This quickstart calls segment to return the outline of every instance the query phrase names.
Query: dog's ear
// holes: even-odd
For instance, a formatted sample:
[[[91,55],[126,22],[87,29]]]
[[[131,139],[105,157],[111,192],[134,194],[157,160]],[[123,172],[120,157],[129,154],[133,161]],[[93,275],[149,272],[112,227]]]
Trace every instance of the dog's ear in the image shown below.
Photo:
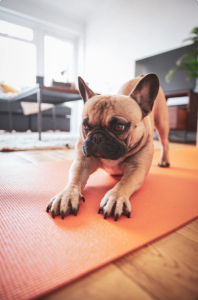
[[[160,84],[159,81],[158,76],[154,73],[150,73],[146,75],[137,83],[137,84],[132,91],[130,95],[139,105],[142,111],[143,117],[147,115],[152,111],[153,105],[158,93]]]
[[[84,101],[84,103],[89,99],[95,95],[96,95],[86,84],[83,79],[79,76],[78,79],[79,90],[80,94],[82,97]]]

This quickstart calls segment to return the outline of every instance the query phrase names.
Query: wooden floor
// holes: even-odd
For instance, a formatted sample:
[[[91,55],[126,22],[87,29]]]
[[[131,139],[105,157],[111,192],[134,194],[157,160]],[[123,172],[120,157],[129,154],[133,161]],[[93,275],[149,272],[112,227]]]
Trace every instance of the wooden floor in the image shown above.
[[[83,277],[41,298],[43,300],[57,300],[61,299],[74,300],[97,300],[101,299],[116,300],[126,299],[139,300],[149,299],[168,300],[198,300],[198,219],[178,230],[138,250]],[[5,153],[0,153],[0,166],[18,165],[26,163],[41,163],[46,161],[72,159],[74,158],[74,150],[62,150],[40,151],[37,150],[33,151],[25,151]],[[171,144],[170,149],[179,149],[193,147],[195,146],[176,144]],[[155,151],[160,151],[159,143],[155,141]]]

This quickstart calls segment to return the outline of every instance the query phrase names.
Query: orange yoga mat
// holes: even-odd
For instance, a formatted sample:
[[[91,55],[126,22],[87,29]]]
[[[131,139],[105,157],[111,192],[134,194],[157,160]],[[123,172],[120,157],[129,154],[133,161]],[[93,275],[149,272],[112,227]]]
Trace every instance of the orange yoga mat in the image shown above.
[[[187,150],[171,150],[171,167],[167,169],[157,167],[159,152],[155,153],[152,167],[142,187],[131,197],[132,211],[130,220],[123,215],[116,223],[111,217],[104,221],[103,216],[98,214],[99,203],[104,195],[120,178],[112,177],[100,169],[91,176],[83,193],[86,200],[84,204],[81,200],[78,216],[70,215],[63,220],[59,217],[52,219],[51,214],[45,212],[46,206],[50,198],[66,186],[68,172],[71,162],[65,161],[22,165],[7,168],[3,167],[0,172],[1,177],[0,182],[1,189],[0,198],[0,229],[1,233],[0,244],[0,300],[11,300],[34,299],[59,287],[101,266],[170,232],[198,216],[198,149],[189,149]]]

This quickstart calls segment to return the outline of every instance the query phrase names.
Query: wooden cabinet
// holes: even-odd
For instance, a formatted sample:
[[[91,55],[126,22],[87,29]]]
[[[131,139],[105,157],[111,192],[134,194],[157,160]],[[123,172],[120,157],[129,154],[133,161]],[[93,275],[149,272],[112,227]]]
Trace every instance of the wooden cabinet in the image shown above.
[[[198,98],[198,94],[190,90],[186,90],[182,91],[166,93],[165,94],[166,99],[171,98],[186,96],[188,96],[189,100],[188,104],[180,106],[170,106],[168,107],[169,117],[169,121],[170,129],[184,130],[189,131],[196,131],[197,129],[197,112]]]
[[[170,106],[168,107],[169,119],[169,123],[170,129],[186,130],[187,126],[187,110],[184,108],[179,108],[179,106]]]

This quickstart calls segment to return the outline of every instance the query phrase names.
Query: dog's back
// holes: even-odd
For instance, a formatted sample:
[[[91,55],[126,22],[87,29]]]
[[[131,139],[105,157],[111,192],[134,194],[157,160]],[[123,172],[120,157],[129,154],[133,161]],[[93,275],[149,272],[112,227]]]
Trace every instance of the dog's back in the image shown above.
[[[157,97],[156,97],[152,111],[145,119],[146,123],[147,121],[148,123],[150,118],[151,128],[151,133],[152,135],[155,127],[158,132],[159,139],[162,145],[162,153],[160,161],[160,164],[163,164],[168,166],[169,162],[169,144],[168,140],[169,128],[169,122],[168,109],[165,96],[163,91],[161,87],[160,86],[159,91]],[[142,74],[137,77],[136,78],[129,81],[122,86],[119,90],[117,94],[124,95],[129,95],[139,81],[141,79],[146,75]]]

